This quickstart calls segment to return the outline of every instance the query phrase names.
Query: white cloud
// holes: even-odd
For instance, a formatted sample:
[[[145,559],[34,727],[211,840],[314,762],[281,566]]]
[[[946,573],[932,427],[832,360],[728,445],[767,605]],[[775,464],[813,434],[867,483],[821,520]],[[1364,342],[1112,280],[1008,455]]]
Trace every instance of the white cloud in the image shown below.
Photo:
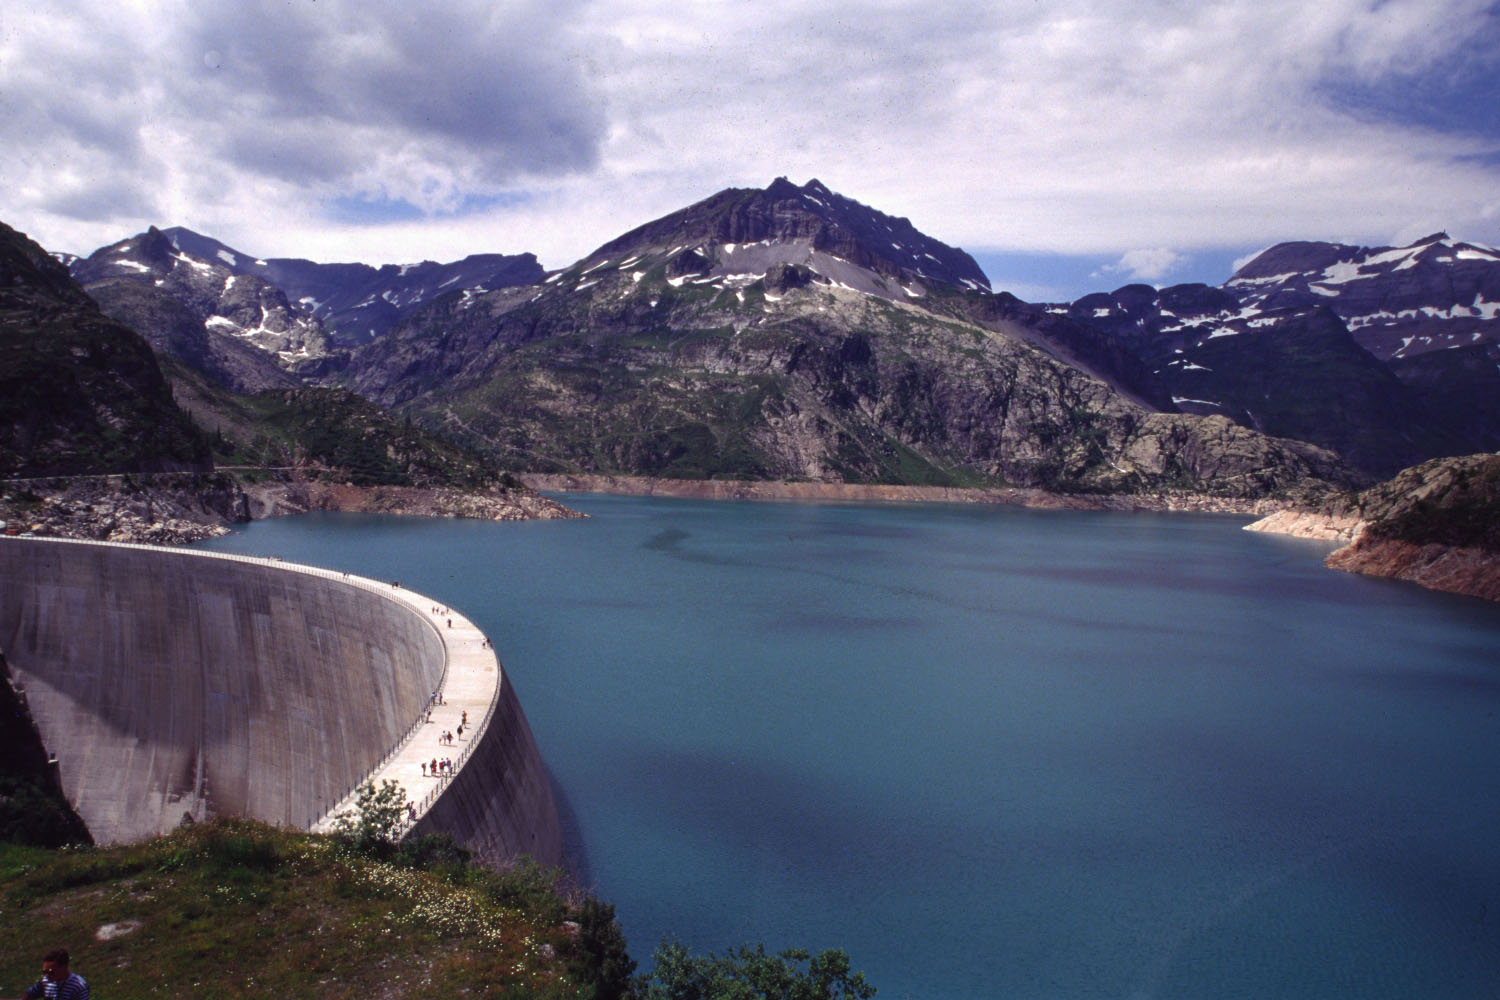
[[[1232,264],[1232,273],[1236,273],[1270,247],[1264,247],[1245,255],[1235,258]]]
[[[0,191],[0,218],[58,249],[88,250],[151,224],[187,224],[254,253],[379,261],[533,249],[555,267],[630,228],[729,186],[763,186],[776,176],[811,178],[963,247],[1116,256],[1132,276],[1167,275],[1176,253],[1297,238],[1385,242],[1415,226],[1500,243],[1500,138],[1436,133],[1366,108],[1354,116],[1333,99],[1341,87],[1417,80],[1496,39],[1488,0],[1226,0],[1212,5],[1089,0],[1060,3],[684,3],[665,8],[652,0],[493,4],[482,0],[425,8],[344,0],[170,3],[144,10],[84,0],[39,13],[9,12],[0,41],[0,141],[16,158]],[[332,217],[328,205],[340,195],[415,205],[427,218],[361,225]]]
[[[1166,248],[1132,249],[1123,254],[1116,264],[1105,266],[1102,270],[1109,274],[1123,274],[1132,279],[1145,282],[1157,282],[1169,275],[1186,259],[1183,255]]]

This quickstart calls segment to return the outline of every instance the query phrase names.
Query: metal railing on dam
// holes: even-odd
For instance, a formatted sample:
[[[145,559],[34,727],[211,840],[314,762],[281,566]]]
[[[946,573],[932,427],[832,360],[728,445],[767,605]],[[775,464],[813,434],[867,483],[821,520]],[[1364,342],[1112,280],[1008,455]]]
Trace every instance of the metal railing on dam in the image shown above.
[[[412,803],[407,827],[421,825],[445,797],[468,799],[444,810],[461,818],[454,834],[491,856],[525,853],[560,862],[561,847],[550,786],[523,715],[513,733],[491,732],[498,709],[515,701],[487,639],[464,617],[396,584],[275,558],[80,540],[5,538],[0,544],[0,639],[28,692],[44,736],[60,758],[64,788],[100,840],[124,840],[163,831],[188,818],[230,812],[301,828],[326,829],[366,781],[396,780]],[[508,814],[496,833],[491,801],[502,792],[539,829],[523,835]],[[506,762],[472,778],[465,773],[475,756]]]

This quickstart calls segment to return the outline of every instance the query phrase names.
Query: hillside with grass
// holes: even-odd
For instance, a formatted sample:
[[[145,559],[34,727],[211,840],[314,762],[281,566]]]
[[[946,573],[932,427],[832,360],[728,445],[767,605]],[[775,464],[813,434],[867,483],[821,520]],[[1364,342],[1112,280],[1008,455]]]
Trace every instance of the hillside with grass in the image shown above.
[[[52,850],[9,844],[0,845],[0,934],[7,943],[0,964],[0,995],[16,996],[35,979],[40,956],[60,943],[72,952],[72,968],[89,980],[94,997],[202,997],[445,998],[463,994],[545,998],[618,996],[631,970],[611,907],[567,889],[560,872],[526,864],[504,873],[469,865],[449,838],[426,838],[399,848],[371,850],[350,839],[296,833],[244,821],[218,821],[183,828],[169,836],[130,846]]]
[[[474,865],[448,836],[429,836],[395,845],[354,822],[337,836],[304,834],[237,819],[184,826],[168,836],[128,846],[43,848],[0,841],[0,996],[17,996],[36,978],[41,956],[59,945],[70,949],[72,969],[87,978],[94,997],[318,997],[322,1000],[443,1000],[458,995],[521,1000],[868,1000],[877,993],[841,950],[767,952],[762,945],[745,945],[721,954],[695,954],[674,940],[656,947],[650,972],[638,976],[612,906],[574,887],[563,873],[525,860],[505,871]]]
[[[166,366],[181,405],[208,431],[218,467],[302,468],[310,472],[325,472],[335,480],[361,486],[446,487],[475,490],[503,486],[515,489],[519,484],[477,453],[396,417],[347,390],[328,388],[273,389],[251,394],[231,392],[168,361]]]

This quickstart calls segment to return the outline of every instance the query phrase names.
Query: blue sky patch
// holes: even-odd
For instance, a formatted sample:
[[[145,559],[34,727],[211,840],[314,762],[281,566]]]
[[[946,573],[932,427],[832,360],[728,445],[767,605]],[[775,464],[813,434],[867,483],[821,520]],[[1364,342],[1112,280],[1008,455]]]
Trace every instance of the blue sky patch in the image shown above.
[[[1397,73],[1374,83],[1364,84],[1345,79],[1324,80],[1321,90],[1336,108],[1363,121],[1388,122],[1425,128],[1445,133],[1500,140],[1500,52],[1493,31],[1476,30],[1462,49],[1422,74]],[[1499,22],[1492,17],[1489,23],[1492,28]]]
[[[530,197],[525,193],[505,192],[494,195],[464,195],[456,209],[428,213],[408,200],[360,195],[341,196],[325,203],[328,217],[335,222],[358,225],[374,225],[418,221],[430,218],[444,219],[464,217],[479,214],[494,208],[520,204]]]
[[[1152,280],[1143,279],[1120,267],[1118,256],[1055,254],[1012,251],[969,251],[990,279],[994,291],[1008,291],[1025,301],[1040,302],[1072,301],[1094,292],[1112,291],[1124,285],[1141,282],[1161,287],[1194,282],[1218,286],[1229,280],[1235,269],[1235,261],[1267,248],[1261,245],[1178,252],[1182,259],[1166,273]],[[1288,239],[1306,238],[1289,234]]]

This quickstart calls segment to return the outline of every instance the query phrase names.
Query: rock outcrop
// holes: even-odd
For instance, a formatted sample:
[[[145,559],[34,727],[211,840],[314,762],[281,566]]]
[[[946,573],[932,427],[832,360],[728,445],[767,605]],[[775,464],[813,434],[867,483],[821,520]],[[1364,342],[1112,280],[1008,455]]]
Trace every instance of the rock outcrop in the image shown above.
[[[232,477],[218,475],[90,476],[8,483],[0,497],[0,519],[4,533],[104,541],[175,545],[190,543],[227,533],[229,524],[250,520],[245,500]]]
[[[209,470],[211,461],[208,442],[173,400],[168,385],[148,344],[131,330],[103,314],[57,261],[24,235],[0,223],[0,477],[129,471]]]
[[[1420,545],[1399,540],[1363,537],[1354,543],[1331,554],[1325,562],[1330,568],[1408,581],[1432,589],[1500,602],[1500,553],[1483,548],[1434,544]]]
[[[465,490],[437,487],[376,486],[366,487],[319,481],[291,481],[268,483],[247,483],[244,487],[247,509],[252,518],[302,513],[315,510],[507,521],[574,518],[585,516],[556,501],[527,489],[494,488],[486,490]]]
[[[1325,563],[1335,569],[1410,581],[1428,588],[1500,601],[1500,455],[1486,454],[1434,460],[1402,471],[1396,477],[1359,493],[1342,495],[1312,510],[1279,513],[1250,525],[1249,529],[1346,540],[1351,543],[1329,555]]]

